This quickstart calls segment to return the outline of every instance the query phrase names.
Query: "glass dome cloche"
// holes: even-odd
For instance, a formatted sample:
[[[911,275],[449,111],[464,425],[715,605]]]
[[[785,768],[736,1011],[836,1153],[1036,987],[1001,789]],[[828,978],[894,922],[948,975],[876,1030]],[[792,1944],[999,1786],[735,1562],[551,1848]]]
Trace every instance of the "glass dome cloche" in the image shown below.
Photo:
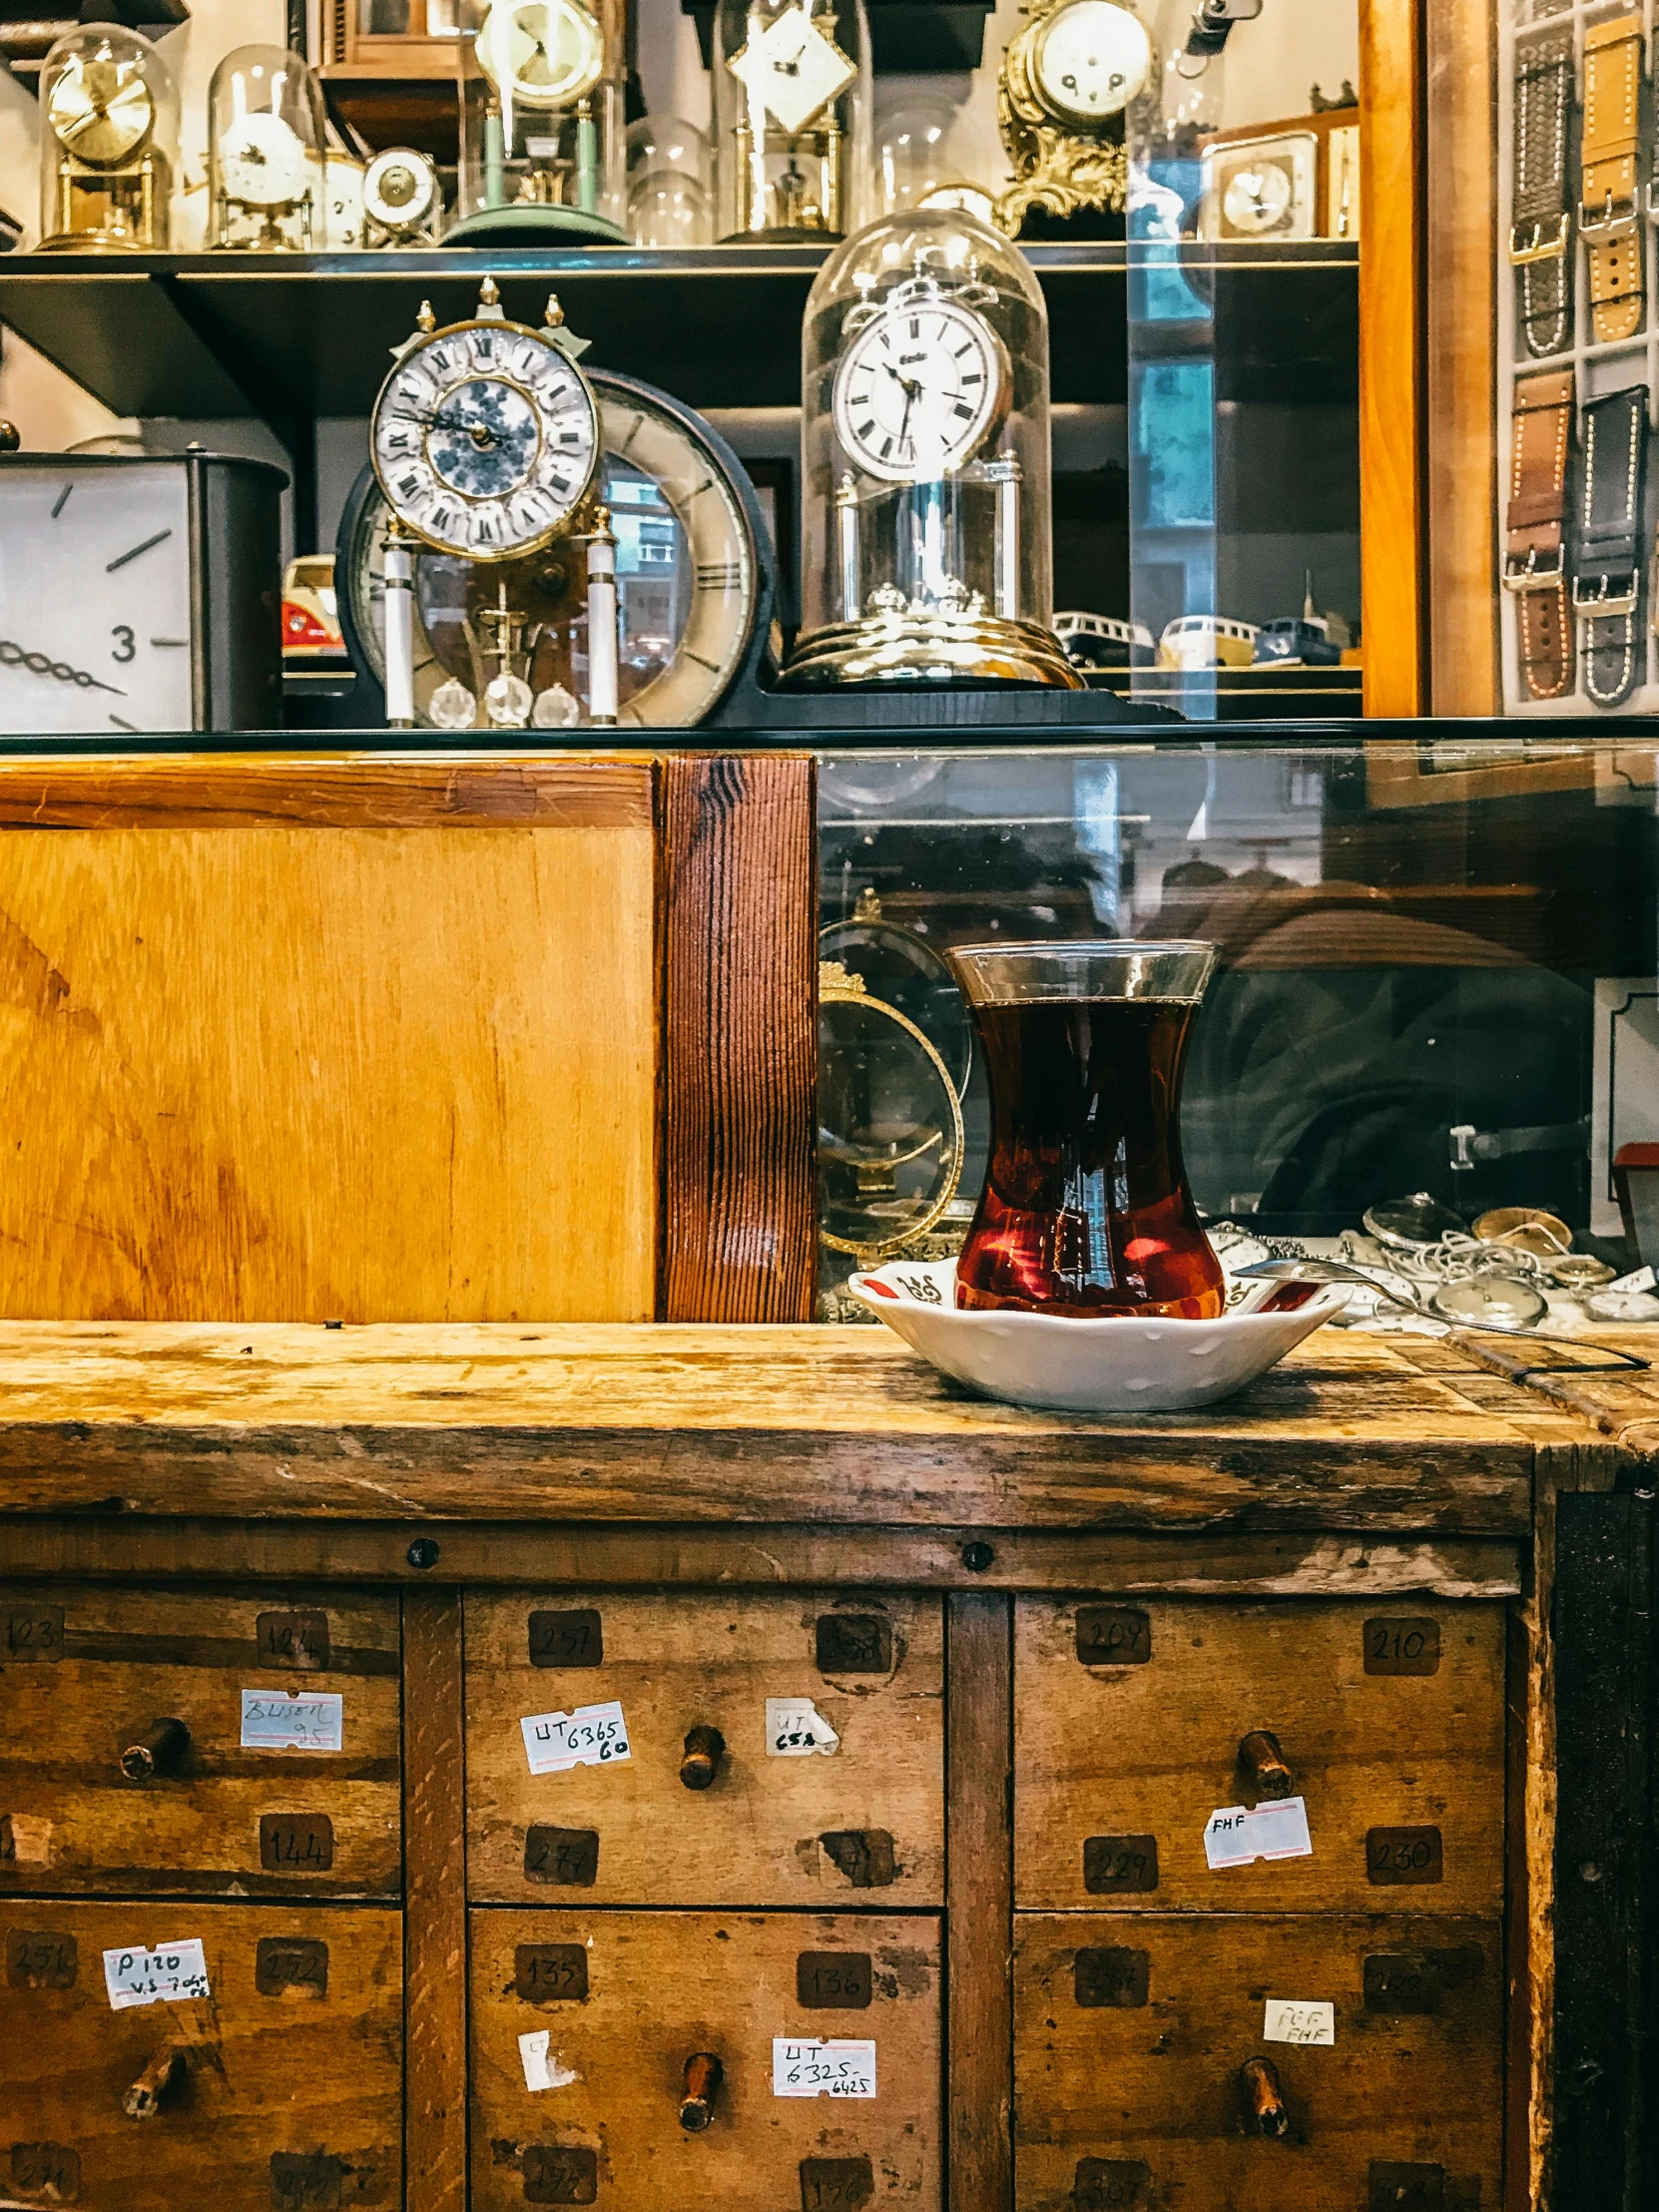
[[[326,244],[324,189],[326,142],[320,82],[301,56],[284,48],[248,44],[227,54],[213,73],[209,97],[210,242],[216,250],[308,251]]]
[[[143,35],[115,24],[89,22],[67,32],[47,52],[39,79],[42,247],[52,251],[108,252],[165,250],[169,243],[171,198],[178,164],[179,106],[173,78],[156,47]]]
[[[803,326],[803,630],[781,682],[795,691],[870,684],[1083,688],[1052,631],[1049,351],[1046,310],[1037,280],[1016,246],[965,211],[911,208],[867,226],[829,257],[813,285]]]
[[[864,218],[871,172],[870,129],[872,77],[865,0],[719,0],[713,25],[713,106],[720,238],[819,243],[853,232]]]

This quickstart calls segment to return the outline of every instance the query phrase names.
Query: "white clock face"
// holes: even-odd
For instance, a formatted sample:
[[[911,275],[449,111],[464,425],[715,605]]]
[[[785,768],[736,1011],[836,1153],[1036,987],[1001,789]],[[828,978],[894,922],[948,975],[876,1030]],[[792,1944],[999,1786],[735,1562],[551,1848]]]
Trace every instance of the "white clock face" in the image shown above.
[[[295,132],[281,116],[267,111],[242,115],[229,126],[218,143],[219,184],[229,199],[250,208],[273,209],[291,205],[305,196],[308,180],[307,152]]]
[[[371,455],[382,488],[398,516],[428,544],[478,560],[501,560],[528,552],[549,540],[585,498],[597,466],[600,438],[597,403],[579,370],[554,344],[524,326],[502,321],[478,321],[446,329],[418,342],[395,366],[378,396],[371,424]]]
[[[362,197],[364,210],[383,230],[399,235],[420,229],[432,213],[437,195],[437,181],[431,162],[422,154],[396,147],[379,153],[369,164],[363,178]]]
[[[843,452],[867,474],[889,482],[933,482],[975,455],[1005,408],[1008,376],[1006,354],[996,334],[976,311],[944,297],[891,305],[855,335],[836,367],[831,400],[834,428]]]
[[[0,459],[0,731],[27,734],[185,732],[193,729],[191,539],[187,467],[178,462],[114,458],[95,463],[34,456]]]
[[[832,39],[833,17],[830,17],[828,30],[799,4],[790,6],[754,35],[728,66],[745,88],[752,105],[792,136],[798,134],[853,81],[857,69]]]
[[[1153,53],[1149,34],[1135,13],[1108,0],[1072,0],[1049,18],[1039,35],[1033,56],[1033,74],[1044,101],[1058,115],[1084,123],[1099,122],[1119,113],[1143,90],[1152,73]]]
[[[590,92],[603,73],[605,52],[602,29],[595,18],[573,0],[493,0],[477,38],[476,57],[481,68],[495,86],[525,105],[549,109],[571,103]]]
[[[1282,226],[1295,200],[1295,181],[1284,167],[1272,162],[1236,171],[1227,183],[1222,207],[1227,224],[1235,231],[1251,235],[1266,233]]]

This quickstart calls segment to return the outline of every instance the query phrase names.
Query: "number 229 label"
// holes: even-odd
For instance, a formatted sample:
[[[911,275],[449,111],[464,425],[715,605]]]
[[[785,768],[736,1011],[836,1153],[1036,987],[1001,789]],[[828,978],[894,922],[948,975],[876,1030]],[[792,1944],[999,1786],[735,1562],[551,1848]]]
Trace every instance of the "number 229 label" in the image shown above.
[[[630,1762],[631,1753],[621,1701],[579,1707],[572,1713],[559,1712],[522,1718],[520,1724],[531,1775],[541,1775],[569,1771],[580,1766]]]

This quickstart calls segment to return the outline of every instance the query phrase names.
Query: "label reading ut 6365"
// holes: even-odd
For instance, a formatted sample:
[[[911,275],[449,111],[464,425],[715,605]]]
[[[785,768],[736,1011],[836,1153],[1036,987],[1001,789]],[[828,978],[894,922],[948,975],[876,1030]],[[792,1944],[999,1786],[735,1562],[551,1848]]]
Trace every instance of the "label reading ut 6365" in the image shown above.
[[[569,1771],[579,1766],[628,1762],[632,1757],[620,1700],[578,1708],[572,1713],[558,1712],[522,1718],[520,1723],[531,1775],[541,1775]]]

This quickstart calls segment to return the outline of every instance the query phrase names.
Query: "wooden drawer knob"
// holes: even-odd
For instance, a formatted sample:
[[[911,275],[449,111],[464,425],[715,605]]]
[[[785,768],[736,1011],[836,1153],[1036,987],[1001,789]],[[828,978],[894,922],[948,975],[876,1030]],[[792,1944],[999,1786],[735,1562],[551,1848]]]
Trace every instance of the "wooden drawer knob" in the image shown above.
[[[680,1769],[680,1778],[684,1786],[691,1790],[700,1791],[708,1789],[715,1781],[726,1753],[725,1739],[721,1731],[713,1726],[697,1725],[690,1730],[684,1740],[684,1751]]]
[[[1281,2139],[1289,2133],[1290,2119],[1284,2101],[1277,2069],[1271,2060],[1258,2056],[1247,2060],[1240,2071],[1240,2085],[1248,2124],[1254,2132],[1273,2139]]]
[[[1270,1732],[1258,1730],[1246,1735],[1239,1746],[1239,1765],[1248,1787],[1258,1800],[1283,1800],[1295,1795],[1295,1783],[1276,1736]]]
[[[705,2130],[711,2123],[724,2071],[721,2059],[712,2053],[698,2051],[687,2059],[684,2072],[685,2093],[679,2108],[680,2125],[690,2133]]]
[[[128,1747],[120,1755],[121,1772],[130,1780],[143,1781],[177,1772],[190,1748],[191,1739],[188,1725],[176,1718],[158,1718],[142,1740]]]
[[[141,2120],[154,2118],[183,2082],[187,2068],[187,2055],[183,2046],[167,2045],[161,2048],[123,2094],[122,2109],[129,2118]]]

